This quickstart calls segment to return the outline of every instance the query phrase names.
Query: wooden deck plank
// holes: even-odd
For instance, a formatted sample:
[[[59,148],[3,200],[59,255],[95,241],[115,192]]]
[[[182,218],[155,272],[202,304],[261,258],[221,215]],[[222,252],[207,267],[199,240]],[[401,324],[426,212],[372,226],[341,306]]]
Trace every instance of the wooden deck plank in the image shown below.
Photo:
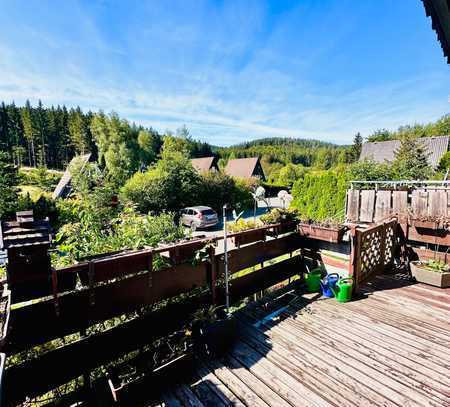
[[[387,321],[380,321],[369,316],[365,315],[363,311],[354,306],[355,303],[349,303],[344,307],[340,307],[338,312],[342,315],[347,315],[347,320],[350,324],[352,322],[367,327],[373,331],[382,333],[401,343],[398,344],[407,344],[414,348],[426,353],[435,359],[436,363],[448,364],[450,360],[450,355],[448,355],[448,348],[443,347],[425,339],[418,335],[414,335],[401,329],[398,325],[391,324]],[[335,311],[335,308],[327,308],[334,311]],[[324,304],[323,307],[330,307]]]
[[[207,365],[213,372],[234,394],[239,395],[239,397],[244,404],[248,406],[258,406],[265,407],[270,406],[266,402],[257,395],[249,386],[251,383],[246,384],[231,371],[220,363],[219,361],[213,360],[207,363]]]
[[[298,346],[303,358],[309,354],[315,355],[346,374],[362,383],[367,384],[371,388],[389,400],[382,405],[409,405],[412,400],[402,394],[396,389],[392,389],[391,386],[386,386],[386,380],[383,376],[364,364],[358,363],[350,358],[346,358],[340,355],[339,348],[331,348],[322,342],[315,340],[303,332],[300,334],[294,330],[294,332],[285,325],[281,326],[274,325],[267,323],[268,329],[264,332],[271,337],[273,342],[284,341],[291,346]],[[372,375],[368,375],[368,371],[372,371]],[[373,374],[378,377],[374,379]]]
[[[293,346],[287,346],[280,342],[274,342],[269,339],[261,332],[250,325],[245,326],[241,325],[241,329],[247,334],[241,339],[256,350],[264,348],[268,351],[266,357],[271,360],[287,372],[289,372],[306,384],[310,384],[325,397],[330,400],[335,400],[336,394],[334,389],[338,386],[340,395],[339,406],[367,406],[384,405],[385,399],[379,403],[375,403],[375,398],[379,395],[373,394],[368,397],[366,394],[371,391],[362,384],[356,381],[319,359],[315,359],[312,364],[307,358],[301,357],[301,352],[294,352]],[[244,319],[241,324],[248,324]]]
[[[312,348],[316,348],[325,353],[327,353],[331,363],[332,360],[340,366],[347,365],[363,373],[367,381],[371,380],[373,386],[396,403],[403,405],[408,405],[415,401],[419,405],[427,406],[431,405],[429,397],[417,392],[412,391],[411,386],[407,386],[402,381],[392,377],[392,373],[388,375],[389,369],[383,369],[381,365],[359,353],[354,351],[348,347],[344,346],[341,342],[333,341],[328,338],[321,337],[318,333],[305,325],[301,325],[302,330],[288,319],[289,323],[284,323],[282,327],[276,327],[272,328],[291,341],[302,343],[305,349]],[[298,321],[294,322],[299,325]]]
[[[324,340],[334,341],[341,344],[341,349],[349,356],[356,353],[362,356],[372,359],[371,366],[382,372],[388,376],[407,384],[413,389],[438,402],[449,400],[450,394],[450,389],[449,384],[443,384],[438,381],[438,375],[430,371],[427,375],[423,373],[423,367],[412,363],[402,364],[399,355],[390,352],[379,346],[373,344],[351,331],[348,323],[343,325],[342,320],[337,319],[332,315],[326,316],[321,313],[320,315],[305,315],[295,320],[296,324],[304,324],[314,330],[316,336]],[[344,325],[346,329],[341,328]]]
[[[369,332],[359,325],[354,325],[346,324],[345,330],[340,329],[343,321],[336,322],[331,318],[323,318],[327,316],[325,312],[321,312],[321,315],[314,315],[320,325],[324,323],[328,326],[332,327],[343,335],[354,339],[358,344],[362,344],[373,351],[389,355],[392,359],[396,359],[400,363],[414,371],[424,374],[431,378],[435,381],[444,385],[448,390],[450,387],[450,379],[447,375],[448,370],[445,368],[436,368],[436,365],[432,363],[426,363],[428,359],[420,360],[413,351],[396,346],[398,343],[392,344],[387,337],[377,336]]]
[[[300,405],[305,406],[334,406],[301,382],[295,379],[264,357],[259,357],[253,350],[243,343],[238,343],[240,344],[233,349],[232,354],[252,372],[286,400],[294,406]]]
[[[231,404],[236,407],[243,407],[245,406],[237,396],[221,381],[216,377],[207,366],[203,364],[198,366],[197,366],[196,370],[198,375],[198,378],[204,382],[210,387],[211,391],[217,395],[221,399],[224,404],[229,405]]]
[[[450,297],[450,290],[435,290],[415,284],[402,286],[403,282],[389,276],[376,277],[373,287],[363,287],[369,296],[343,305],[332,299],[318,299],[313,295],[299,297],[293,302],[286,298],[284,304],[288,304],[276,318],[266,319],[267,315],[282,307],[284,298],[273,292],[260,301],[249,305],[236,314],[239,328],[239,340],[227,356],[219,360],[210,360],[199,365],[193,380],[170,391],[178,406],[211,406],[215,405],[262,406],[337,406],[341,407],[398,406],[450,406],[450,317],[445,307]]]

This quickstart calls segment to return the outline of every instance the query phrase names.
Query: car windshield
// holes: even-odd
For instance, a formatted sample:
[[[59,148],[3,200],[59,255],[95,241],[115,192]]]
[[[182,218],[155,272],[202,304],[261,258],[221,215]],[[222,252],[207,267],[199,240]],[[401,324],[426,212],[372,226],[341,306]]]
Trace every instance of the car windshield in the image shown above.
[[[203,210],[200,212],[204,215],[214,215],[216,214],[214,210],[210,209],[207,209]]]

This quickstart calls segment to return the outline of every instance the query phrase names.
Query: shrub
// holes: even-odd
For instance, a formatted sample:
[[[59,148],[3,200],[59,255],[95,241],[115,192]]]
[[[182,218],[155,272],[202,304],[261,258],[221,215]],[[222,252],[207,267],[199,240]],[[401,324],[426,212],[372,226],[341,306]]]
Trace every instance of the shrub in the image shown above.
[[[130,203],[136,206],[138,210],[144,213],[153,212],[158,213],[164,211],[174,212],[184,207],[193,205],[197,203],[201,189],[202,181],[200,176],[192,166],[189,159],[185,158],[181,153],[174,152],[167,160],[163,159],[158,162],[156,166],[144,173],[136,173],[129,179],[121,190],[121,197],[125,202]]]
[[[163,213],[157,216],[147,215],[143,216],[138,214],[131,208],[126,208],[120,213],[111,219],[100,228],[97,225],[93,228],[89,217],[81,217],[79,222],[64,224],[56,235],[56,242],[59,253],[53,256],[54,263],[58,266],[72,264],[88,256],[128,249],[138,249],[146,247],[155,247],[160,243],[169,243],[181,239],[185,236],[183,227],[175,224],[173,214]]]
[[[60,179],[61,175],[55,172],[48,171],[45,167],[38,167],[40,168],[25,170],[21,169],[19,173],[21,184],[28,185],[37,186],[46,192],[50,192],[54,190]]]
[[[319,175],[306,174],[304,179],[298,181],[294,184],[292,192],[294,198],[290,206],[297,209],[302,219],[309,219],[317,221],[323,221],[331,219],[340,220],[344,219],[344,211],[347,181],[347,174],[344,172],[336,172],[331,170]]]

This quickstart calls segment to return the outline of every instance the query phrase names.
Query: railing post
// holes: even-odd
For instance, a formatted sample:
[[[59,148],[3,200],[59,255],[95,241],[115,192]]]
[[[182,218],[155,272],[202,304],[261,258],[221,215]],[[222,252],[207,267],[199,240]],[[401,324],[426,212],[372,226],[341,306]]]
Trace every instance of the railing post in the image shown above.
[[[215,247],[211,245],[208,249],[209,258],[210,266],[210,280],[211,287],[212,303],[213,305],[217,305],[217,286],[216,288],[217,274],[216,260],[215,251]]]
[[[349,267],[349,277],[353,277],[354,281],[355,288],[357,288],[359,282],[358,261],[359,244],[356,226],[350,226],[350,239],[351,249]]]

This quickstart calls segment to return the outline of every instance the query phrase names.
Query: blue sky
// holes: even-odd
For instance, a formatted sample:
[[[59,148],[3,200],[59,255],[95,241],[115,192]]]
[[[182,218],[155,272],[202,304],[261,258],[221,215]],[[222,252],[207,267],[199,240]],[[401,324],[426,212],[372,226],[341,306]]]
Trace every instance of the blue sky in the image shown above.
[[[277,136],[316,138],[341,144],[350,142],[357,131],[366,136],[379,127],[393,129],[403,124],[432,121],[449,112],[450,72],[420,0],[366,0],[232,1],[124,1],[39,1],[0,0],[0,100],[22,104],[28,97],[34,104],[40,98],[45,105],[58,104],[79,105],[85,109],[115,111],[127,119],[164,131],[186,125],[194,137],[219,145],[226,145],[262,137]]]

